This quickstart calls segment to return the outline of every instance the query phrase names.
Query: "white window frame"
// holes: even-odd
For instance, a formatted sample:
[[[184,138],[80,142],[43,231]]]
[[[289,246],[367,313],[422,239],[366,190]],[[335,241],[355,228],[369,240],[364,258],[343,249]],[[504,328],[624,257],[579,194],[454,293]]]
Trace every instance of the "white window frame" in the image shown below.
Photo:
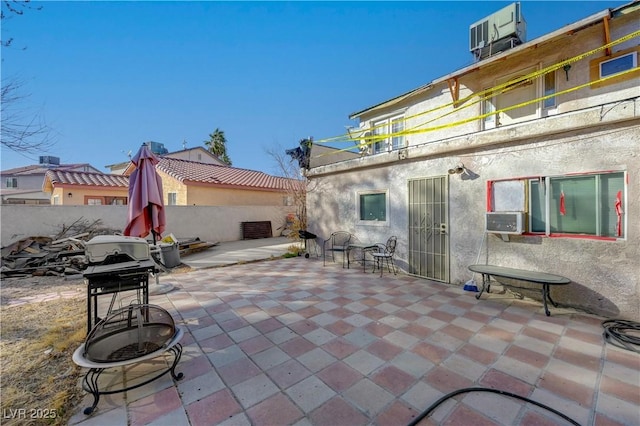
[[[6,181],[6,188],[18,188],[18,182],[16,177],[7,177],[5,183]]]
[[[389,190],[387,189],[385,190],[376,190],[360,191],[356,193],[356,222],[358,225],[379,226],[389,226],[390,215]],[[385,197],[385,220],[365,220],[361,219],[360,215],[361,211],[361,200],[363,196],[370,195],[376,195],[378,194],[383,194]]]
[[[599,73],[599,77],[602,78],[612,76],[617,74],[637,67],[638,65],[638,52],[633,51],[626,54],[618,56],[614,58],[600,62],[598,65]],[[616,71],[603,74],[603,66],[607,64],[611,64],[613,62],[619,61],[622,59],[629,57],[630,55],[632,59],[631,66],[620,70],[616,70]]]
[[[546,96],[551,95],[557,93],[557,77],[558,79],[557,71],[552,71],[542,76],[541,77],[541,84],[542,96]],[[541,106],[543,110],[548,113],[552,110],[555,110],[557,106],[557,96],[553,96],[553,97],[542,100],[542,104]]]
[[[490,211],[520,211],[526,209],[528,219],[527,234],[559,238],[597,239],[609,241],[626,239],[628,230],[627,206],[628,202],[627,175],[625,171],[601,171],[599,172],[581,173],[509,179],[492,181],[491,190],[491,204],[487,206]],[[559,227],[559,218],[565,216],[570,217],[585,211],[579,208],[581,201],[576,201],[578,208],[576,208],[570,192],[564,193],[563,187],[569,180],[594,178],[592,192],[578,192],[579,198],[592,197],[593,217],[582,215],[578,220],[593,226],[594,232],[570,231],[576,223],[569,223],[564,227]],[[621,235],[611,234],[612,228],[603,229],[603,225],[614,226],[615,214],[615,195],[608,192],[612,187],[603,185],[609,178],[620,179],[621,185],[617,190],[621,191],[622,200],[620,220]],[[534,219],[540,219],[538,229],[534,230]],[[608,197],[603,205],[603,196]],[[514,204],[505,206],[506,201]],[[551,228],[557,226],[557,231]],[[570,189],[565,185],[564,189]]]
[[[481,113],[483,115],[495,112],[495,99],[493,95],[490,97],[486,97],[482,102],[482,109]],[[483,130],[492,129],[496,127],[497,119],[497,114],[492,114],[487,116],[483,120]]]
[[[175,192],[168,192],[167,195],[167,205],[177,205],[177,193]]]
[[[405,147],[405,136],[389,136],[383,139],[375,139],[375,136],[382,135],[389,135],[393,132],[394,124],[397,128],[398,123],[401,123],[401,129],[398,131],[404,131],[404,123],[405,119],[403,114],[395,114],[372,122],[372,136],[374,136],[374,141],[371,145],[371,152],[375,154],[397,150]]]

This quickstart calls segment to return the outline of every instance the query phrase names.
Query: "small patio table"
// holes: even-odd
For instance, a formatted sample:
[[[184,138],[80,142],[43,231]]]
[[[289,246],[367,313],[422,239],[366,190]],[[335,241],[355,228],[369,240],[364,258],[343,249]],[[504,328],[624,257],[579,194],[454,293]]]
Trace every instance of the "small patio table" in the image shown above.
[[[374,250],[378,250],[378,243],[362,242],[353,242],[348,245],[346,253],[347,259],[347,267],[349,270],[350,264],[350,256],[351,250],[359,250],[362,252],[362,256],[363,272],[367,271],[366,270],[366,252]]]
[[[559,306],[551,299],[550,292],[550,285],[565,285],[571,283],[571,280],[563,276],[535,271],[524,270],[492,265],[483,265],[478,264],[467,266],[470,271],[482,274],[482,288],[479,294],[475,295],[478,300],[484,291],[490,292],[490,276],[514,279],[542,286],[541,290],[525,287],[520,287],[510,284],[500,283],[508,287],[537,291],[541,291],[546,316],[551,316],[547,305],[547,301],[551,302],[554,307]]]

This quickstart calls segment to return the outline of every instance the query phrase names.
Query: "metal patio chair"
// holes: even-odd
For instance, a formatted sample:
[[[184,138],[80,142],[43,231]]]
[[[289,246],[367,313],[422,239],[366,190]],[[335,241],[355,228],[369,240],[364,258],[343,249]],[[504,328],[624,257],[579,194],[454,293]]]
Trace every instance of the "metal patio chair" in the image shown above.
[[[380,276],[382,276],[384,264],[386,262],[389,272],[391,272],[391,268],[393,268],[393,273],[397,275],[397,271],[395,266],[393,257],[396,249],[397,241],[397,236],[393,236],[388,239],[386,244],[378,244],[379,251],[375,252],[370,253],[372,254],[374,261],[373,272],[375,272],[376,266],[380,269]]]
[[[335,252],[342,252],[343,261],[343,268],[344,266],[346,253],[348,249],[351,240],[353,236],[349,232],[341,231],[336,232],[332,233],[330,237],[324,241],[323,246],[323,264],[326,265],[327,252],[330,252],[332,260],[335,262]]]

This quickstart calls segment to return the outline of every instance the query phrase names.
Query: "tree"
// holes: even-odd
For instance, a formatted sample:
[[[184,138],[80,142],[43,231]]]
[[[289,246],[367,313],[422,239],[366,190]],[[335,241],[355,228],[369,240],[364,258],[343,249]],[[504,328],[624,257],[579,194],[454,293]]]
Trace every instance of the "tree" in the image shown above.
[[[209,140],[204,142],[205,145],[210,152],[218,157],[223,162],[228,165],[233,165],[227,153],[226,148],[226,139],[223,131],[218,128],[216,128],[214,132],[209,135]]]
[[[10,77],[2,80],[0,103],[2,107],[0,133],[2,146],[17,152],[25,154],[41,153],[51,147],[54,143],[51,137],[51,129],[45,123],[40,113],[28,111],[24,106],[24,101],[28,96],[21,93],[23,83],[18,79]],[[7,18],[24,15],[25,10],[41,10],[42,6],[36,7],[31,6],[29,0],[24,1],[12,0],[3,0],[2,5],[2,10],[0,14],[0,20],[4,23]],[[13,37],[0,41],[0,45],[4,48],[10,48],[13,43]]]
[[[266,150],[266,153],[275,161],[280,176],[287,178],[288,185],[286,189],[287,195],[295,209],[295,217],[291,229],[292,232],[287,236],[294,241],[300,241],[299,230],[306,231],[308,226],[307,219],[306,200],[308,192],[312,192],[315,186],[304,175],[305,171],[294,158],[290,158],[290,154],[280,147]]]
[[[17,152],[25,154],[37,154],[46,151],[54,145],[51,128],[45,123],[40,113],[28,111],[24,106],[24,101],[28,96],[20,93],[21,83],[14,79],[2,83],[0,102],[2,106],[2,110],[1,125],[0,129],[2,146]]]

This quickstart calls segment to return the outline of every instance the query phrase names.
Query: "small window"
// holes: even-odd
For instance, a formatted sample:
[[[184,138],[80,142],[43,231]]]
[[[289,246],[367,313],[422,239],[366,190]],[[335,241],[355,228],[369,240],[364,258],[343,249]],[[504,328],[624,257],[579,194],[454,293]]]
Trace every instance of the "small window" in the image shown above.
[[[374,123],[373,136],[379,136],[374,138],[373,149],[374,154],[380,153],[386,151],[387,142],[387,138],[380,138],[383,136],[388,134],[387,126],[386,122],[377,122],[379,123]]]
[[[391,133],[397,136],[392,136],[392,149],[398,149],[404,147],[404,135],[396,135],[404,130],[404,118],[397,118],[391,121]]]
[[[102,198],[87,198],[86,200],[86,204],[89,205],[103,205],[103,201]]]
[[[359,221],[376,222],[387,222],[387,196],[386,192],[378,192],[374,193],[359,194]]]
[[[168,205],[177,205],[177,193],[173,192],[169,192],[168,195]]]
[[[485,115],[483,124],[485,129],[491,129],[496,127],[496,114],[492,114],[496,111],[495,110],[494,100],[492,96],[489,96],[482,101],[482,114]]]
[[[13,177],[6,179],[6,188],[16,188],[18,187],[17,178]]]
[[[625,55],[620,56],[600,63],[600,78],[606,77],[637,67],[637,52],[632,52]]]
[[[545,98],[543,102],[543,108],[547,109],[552,108],[556,106],[556,96],[546,98],[547,96],[552,95],[556,93],[556,72],[550,72],[544,75],[544,94]]]

